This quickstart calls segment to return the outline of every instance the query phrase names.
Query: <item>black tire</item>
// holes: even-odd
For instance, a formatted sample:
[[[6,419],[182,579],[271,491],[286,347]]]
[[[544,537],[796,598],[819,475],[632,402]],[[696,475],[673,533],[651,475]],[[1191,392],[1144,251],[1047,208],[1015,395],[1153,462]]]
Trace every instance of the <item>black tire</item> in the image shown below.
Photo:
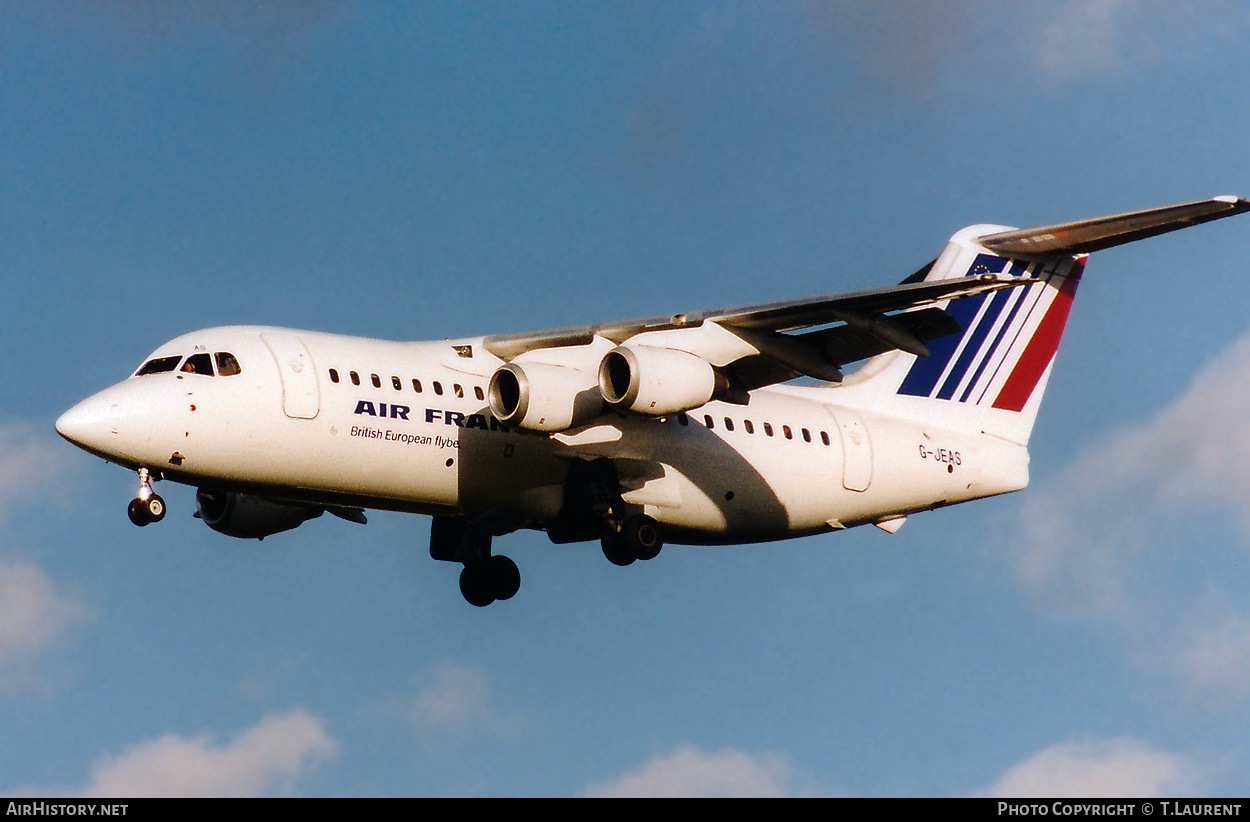
[[[137,498],[129,502],[128,511],[129,518],[134,525],[141,527],[148,525],[152,522],[145,501]]]
[[[491,557],[488,563],[492,589],[496,600],[502,601],[510,599],[518,592],[521,581],[521,577],[518,567],[508,556],[496,555]]]
[[[620,567],[624,567],[633,563],[638,558],[618,535],[606,535],[601,539],[602,551],[609,562]]]
[[[495,597],[492,574],[488,573],[488,565],[484,563],[477,563],[464,566],[460,576],[460,589],[465,600],[476,607],[484,607],[495,601]]]
[[[663,541],[660,534],[658,523],[648,516],[637,516],[629,518],[623,525],[620,537],[623,546],[638,559],[646,561],[655,558],[660,552],[663,546]]]

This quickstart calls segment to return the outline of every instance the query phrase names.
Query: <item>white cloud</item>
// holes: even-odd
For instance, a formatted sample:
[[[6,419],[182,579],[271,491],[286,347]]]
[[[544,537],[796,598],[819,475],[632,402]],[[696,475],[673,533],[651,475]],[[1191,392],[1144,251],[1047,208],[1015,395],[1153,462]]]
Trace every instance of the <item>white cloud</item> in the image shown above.
[[[489,685],[486,676],[476,669],[448,664],[436,669],[431,683],[419,689],[412,702],[412,718],[424,727],[441,728],[475,723],[479,717],[488,711]]]
[[[102,798],[117,797],[254,797],[285,791],[310,769],[336,752],[336,743],[326,734],[322,720],[298,709],[284,714],[268,716],[223,744],[216,744],[207,732],[190,738],[172,734],[139,743],[120,754],[107,756],[93,764],[90,784],[73,795]]]
[[[756,756],[730,749],[710,753],[688,745],[666,755],[654,758],[635,771],[616,780],[592,786],[586,793],[593,797],[781,797],[794,795],[792,788],[793,772],[789,763],[780,755],[768,753]]]
[[[0,520],[5,519],[12,506],[37,499],[59,476],[66,463],[66,457],[71,451],[32,423],[0,423]]]
[[[44,572],[33,564],[0,562],[0,666],[8,666],[28,659],[33,655],[58,640],[66,630],[84,618],[85,610],[81,604],[58,594]]]
[[[476,667],[447,663],[432,669],[421,677],[415,694],[402,700],[400,709],[409,723],[426,739],[437,738],[440,744],[448,740],[482,735],[498,738],[515,738],[525,724],[521,718],[501,711],[496,703],[487,674]]]
[[[1210,608],[1209,601],[1236,601],[1222,576],[1230,560],[1214,561],[1214,549],[1193,553],[1195,524],[1232,524],[1234,552],[1246,548],[1250,531],[1250,408],[1250,336],[1246,336],[1201,371],[1184,394],[1146,423],[1121,431],[1091,449],[1055,478],[1026,492],[1016,527],[1007,539],[1016,575],[1042,607],[1055,612],[1078,615],[1118,631],[1146,658],[1170,660],[1172,671],[1195,692],[1231,694],[1249,692],[1246,673],[1250,672],[1250,620],[1230,607]]]
[[[0,560],[0,671],[10,680],[41,651],[62,638],[67,630],[85,619],[87,611],[82,604],[58,592],[45,572],[36,565],[26,562]],[[5,526],[12,511],[20,506],[36,502],[61,476],[71,449],[62,446],[40,426],[25,422],[2,422],[0,426],[0,528]]]
[[[1207,620],[1179,633],[1171,657],[1179,674],[1191,691],[1203,695],[1211,695],[1227,701],[1235,701],[1245,697],[1250,690],[1250,619],[1235,613],[1226,613]]]
[[[1120,797],[1142,798],[1188,794],[1198,790],[1198,771],[1187,758],[1157,750],[1138,740],[1123,738],[1061,743],[1048,748],[1010,769],[981,796],[1008,798],[1067,797],[1077,798]]]
[[[1064,81],[1091,75],[1128,71],[1162,61],[1191,59],[1221,47],[1234,45],[1250,21],[1245,6],[1235,0],[1213,0],[1201,3],[1178,3],[1173,0],[1068,0],[1063,4],[1045,6],[1041,17],[1032,22],[1039,32],[1038,42],[1028,51],[1043,74]]]
[[[1241,0],[1208,0],[1199,4],[1170,0],[1064,0],[1041,4],[995,4],[979,0],[879,0],[873,4],[845,0],[819,0],[803,5],[801,19],[816,37],[834,39],[836,54],[847,56],[870,77],[909,93],[927,93],[946,80],[966,90],[990,83],[1014,83],[1024,78],[1062,85],[1208,57],[1223,48],[1236,48],[1250,27],[1250,11]]]
[[[1239,339],[1228,351],[1203,368],[1183,395],[1145,424],[1123,430],[1085,454],[1042,493],[1033,496],[1029,535],[1038,543],[1055,542],[1056,529],[1066,529],[1062,537],[1080,539],[1082,530],[1098,529],[1097,520],[1119,520],[1126,508],[1166,515],[1192,516],[1195,509],[1219,510],[1236,515],[1250,535],[1250,510],[1243,504],[1250,499],[1250,416],[1244,412],[1250,402],[1250,334]],[[1036,582],[1044,582],[1051,563],[1040,560],[1034,569]]]

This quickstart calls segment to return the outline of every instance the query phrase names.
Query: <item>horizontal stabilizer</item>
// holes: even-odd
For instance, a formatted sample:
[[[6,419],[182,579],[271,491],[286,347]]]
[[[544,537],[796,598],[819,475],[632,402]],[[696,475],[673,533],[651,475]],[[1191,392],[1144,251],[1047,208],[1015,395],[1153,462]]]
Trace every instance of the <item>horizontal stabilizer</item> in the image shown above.
[[[1232,196],[1220,196],[1212,199],[1088,220],[1064,223],[1035,228],[1014,230],[980,237],[978,242],[985,248],[998,254],[1040,257],[1089,253],[1241,213],[1250,210],[1250,201]]]

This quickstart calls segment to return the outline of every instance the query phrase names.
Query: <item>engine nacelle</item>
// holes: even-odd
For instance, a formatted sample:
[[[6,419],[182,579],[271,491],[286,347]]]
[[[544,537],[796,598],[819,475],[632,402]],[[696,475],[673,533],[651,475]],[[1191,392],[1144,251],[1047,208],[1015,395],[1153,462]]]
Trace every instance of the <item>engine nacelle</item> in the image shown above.
[[[599,369],[599,387],[604,401],[616,409],[652,416],[662,416],[699,407],[712,399],[727,387],[724,380],[714,370],[711,364],[697,356],[680,350],[638,345],[634,346],[619,346],[605,354]]]
[[[303,523],[324,513],[324,509],[318,506],[281,503],[253,495],[199,488],[196,497],[199,517],[213,530],[229,536],[241,538],[260,538],[295,528]]]
[[[575,368],[533,362],[519,363],[513,362],[500,367],[491,377],[488,393],[490,407],[495,417],[505,424],[535,431],[556,432],[589,422],[602,413],[602,399],[592,374]]]

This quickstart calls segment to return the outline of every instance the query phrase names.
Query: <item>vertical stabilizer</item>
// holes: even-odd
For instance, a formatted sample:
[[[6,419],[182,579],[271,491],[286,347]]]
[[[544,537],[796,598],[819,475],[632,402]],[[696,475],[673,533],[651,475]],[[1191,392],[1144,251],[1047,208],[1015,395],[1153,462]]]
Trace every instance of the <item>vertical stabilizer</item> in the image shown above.
[[[963,330],[928,342],[929,358],[893,351],[865,365],[863,380],[848,379],[848,387],[879,394],[894,393],[898,411],[947,418],[952,425],[969,426],[1022,445],[1027,443],[1084,266],[1085,255],[1057,256],[1032,261],[998,254],[982,245],[979,239],[1005,230],[997,226],[972,226],[956,234],[926,276],[925,281],[996,274],[1031,280],[1030,284],[947,301],[945,309]]]

